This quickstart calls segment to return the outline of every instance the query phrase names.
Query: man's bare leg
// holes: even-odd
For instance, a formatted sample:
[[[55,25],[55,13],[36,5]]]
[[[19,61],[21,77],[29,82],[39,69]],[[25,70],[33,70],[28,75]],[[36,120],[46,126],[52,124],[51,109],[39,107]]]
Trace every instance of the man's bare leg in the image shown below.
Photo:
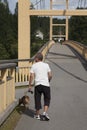
[[[44,106],[44,112],[46,113],[48,110],[48,106]]]
[[[36,115],[39,115],[40,114],[40,110],[36,110]]]
[[[50,119],[47,113],[48,109],[48,106],[44,106],[43,119],[44,120],[45,120],[49,121]]]

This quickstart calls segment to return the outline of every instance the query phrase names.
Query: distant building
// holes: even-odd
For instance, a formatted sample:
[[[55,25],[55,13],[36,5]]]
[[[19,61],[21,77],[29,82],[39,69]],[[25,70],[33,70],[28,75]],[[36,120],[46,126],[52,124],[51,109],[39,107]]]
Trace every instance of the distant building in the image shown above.
[[[58,42],[64,41],[64,38],[58,38]]]
[[[39,30],[37,30],[36,33],[36,37],[38,37],[42,39],[43,41],[43,33]]]

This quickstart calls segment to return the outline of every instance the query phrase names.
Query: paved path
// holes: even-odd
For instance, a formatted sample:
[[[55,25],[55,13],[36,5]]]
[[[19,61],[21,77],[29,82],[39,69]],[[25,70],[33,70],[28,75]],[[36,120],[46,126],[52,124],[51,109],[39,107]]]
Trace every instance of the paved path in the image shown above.
[[[51,82],[51,96],[52,94],[51,104],[48,112],[50,116],[51,120],[49,122],[45,122],[34,119],[33,118],[34,110],[34,106],[33,95],[29,94],[31,99],[30,108],[31,109],[26,110],[26,111],[22,116],[15,129],[16,130],[87,130],[87,72],[78,59],[71,51],[69,48],[64,45],[55,44],[50,50],[47,56],[46,62],[48,62],[49,63],[53,73],[53,78]]]

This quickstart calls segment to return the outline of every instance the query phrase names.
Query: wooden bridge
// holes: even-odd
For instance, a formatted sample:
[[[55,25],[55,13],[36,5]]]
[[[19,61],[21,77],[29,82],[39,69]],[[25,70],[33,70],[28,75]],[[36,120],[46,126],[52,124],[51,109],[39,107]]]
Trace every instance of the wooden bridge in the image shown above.
[[[50,41],[43,46],[40,51],[44,56],[44,61],[50,64],[53,74],[53,78],[51,84],[52,93],[52,97],[51,106],[49,110],[49,114],[51,117],[51,121],[48,123],[37,122],[31,117],[33,117],[34,105],[33,97],[31,97],[31,100],[30,109],[27,110],[18,123],[18,124],[15,129],[16,130],[27,130],[29,129],[34,130],[39,129],[43,130],[46,129],[51,130],[55,129],[64,130],[86,130],[87,128],[87,100],[86,102],[87,96],[87,46],[85,46],[80,43],[78,43],[74,41],[69,41],[68,38],[68,16],[73,15],[78,16],[78,15],[82,16],[86,16],[87,14],[87,9],[81,10],[69,10],[68,7],[68,0],[66,0],[66,10],[52,10],[52,3],[53,5],[52,0],[50,0],[50,8],[51,10],[46,11],[44,10],[32,10],[28,7],[30,6],[29,0],[19,0],[19,10],[18,19],[19,17],[18,26],[18,32],[19,30],[18,37],[18,49],[19,47],[18,54],[18,60],[0,61],[0,124],[4,123],[3,122],[17,105],[18,101],[20,95],[24,95],[21,91],[19,95],[19,93],[15,91],[15,86],[28,85],[29,83],[29,71],[31,66],[34,62],[34,57],[30,59],[30,16],[33,15],[41,15],[41,16],[45,15],[45,16],[49,15],[50,17]],[[52,27],[57,25],[52,24],[52,18],[53,14],[55,16],[66,16],[66,24],[62,25],[66,27],[66,34],[61,36],[65,38],[65,42],[62,43],[62,45],[53,41]],[[59,25],[57,26],[63,26],[61,25],[57,24]],[[25,52],[26,49],[26,54]]]

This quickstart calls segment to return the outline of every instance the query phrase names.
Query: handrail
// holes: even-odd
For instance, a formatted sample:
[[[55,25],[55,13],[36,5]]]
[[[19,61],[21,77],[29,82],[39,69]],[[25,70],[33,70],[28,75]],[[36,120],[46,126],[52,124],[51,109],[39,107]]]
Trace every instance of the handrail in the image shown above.
[[[15,68],[16,67],[16,63],[2,63],[4,64],[0,64],[0,70],[11,68]]]
[[[75,43],[79,45],[87,48],[87,46],[79,42],[72,40],[65,40],[67,41],[71,41],[69,42]]]
[[[12,59],[14,60],[10,59],[12,60],[0,60],[0,64],[9,63],[17,63],[21,61],[22,62],[30,61],[32,59]]]

